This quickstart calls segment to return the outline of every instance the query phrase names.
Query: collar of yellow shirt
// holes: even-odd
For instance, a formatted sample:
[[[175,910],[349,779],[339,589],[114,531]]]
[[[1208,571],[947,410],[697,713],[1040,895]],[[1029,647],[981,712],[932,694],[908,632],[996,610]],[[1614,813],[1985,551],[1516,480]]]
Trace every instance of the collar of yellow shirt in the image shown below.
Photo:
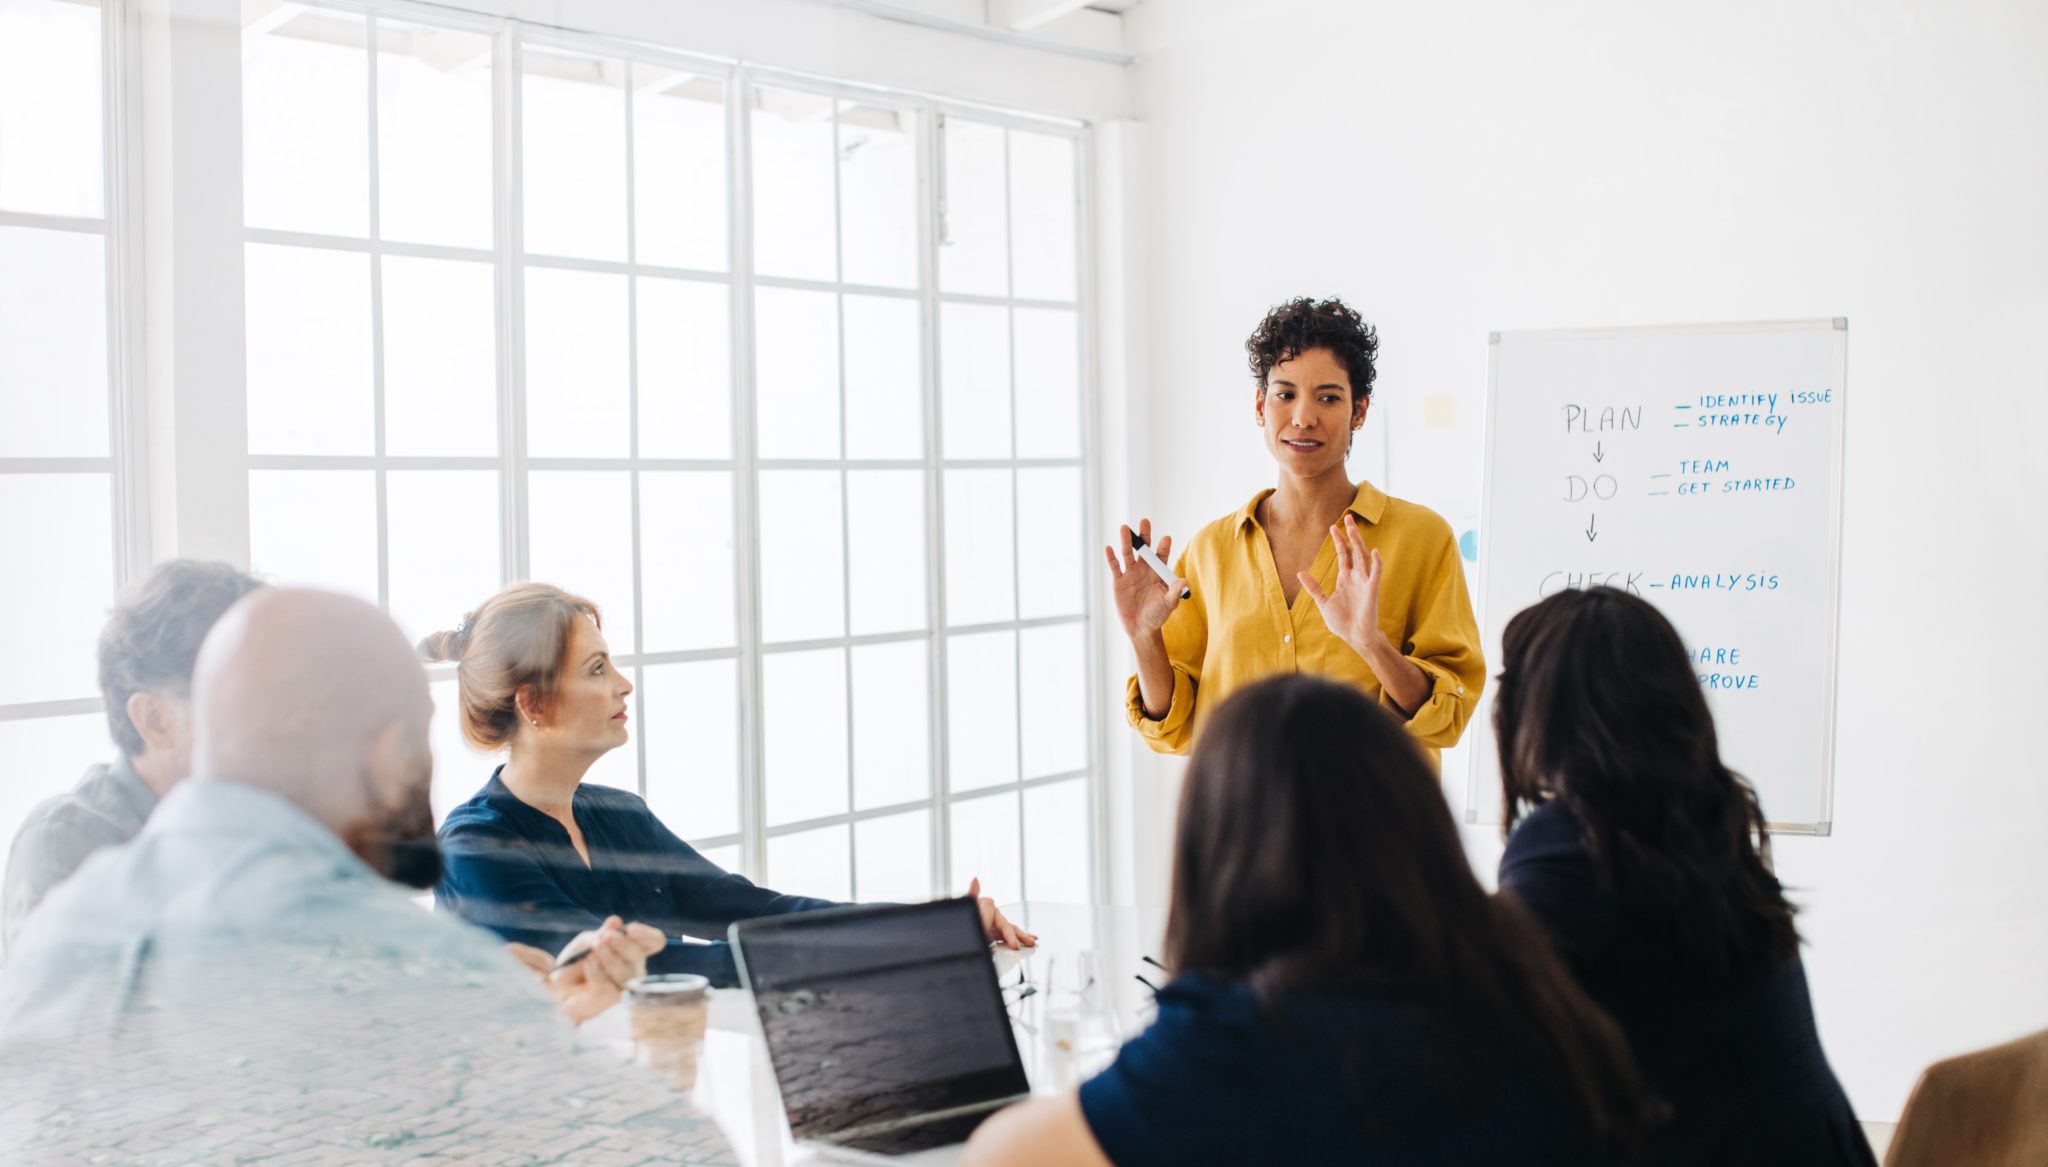
[[[1369,482],[1361,480],[1351,503],[1347,509],[1369,523],[1378,524],[1384,515],[1388,497]],[[1275,488],[1267,488],[1255,494],[1237,514],[1237,530],[1242,531],[1246,525],[1255,523],[1259,504],[1275,492]]]

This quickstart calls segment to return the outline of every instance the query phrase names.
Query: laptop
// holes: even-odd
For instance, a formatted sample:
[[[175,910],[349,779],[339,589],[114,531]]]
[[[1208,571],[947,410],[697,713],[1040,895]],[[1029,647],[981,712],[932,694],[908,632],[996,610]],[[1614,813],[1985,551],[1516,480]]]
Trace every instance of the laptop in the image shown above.
[[[963,898],[920,904],[837,908],[742,921],[731,926],[730,937],[744,986],[752,992],[792,1136],[831,1157],[869,1162],[961,1143],[989,1114],[1029,1094],[1029,1086],[975,903]]]

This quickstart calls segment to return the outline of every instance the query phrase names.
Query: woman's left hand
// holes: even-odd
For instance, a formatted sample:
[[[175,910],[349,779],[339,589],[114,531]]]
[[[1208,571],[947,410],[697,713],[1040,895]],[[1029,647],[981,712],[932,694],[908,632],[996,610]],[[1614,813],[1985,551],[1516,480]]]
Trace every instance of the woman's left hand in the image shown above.
[[[979,879],[975,878],[971,881],[966,896],[976,901],[987,938],[993,942],[999,942],[1012,949],[1035,947],[1037,939],[1035,935],[1019,928],[1005,918],[991,898],[980,895]]]
[[[1334,526],[1330,529],[1336,551],[1338,570],[1332,589],[1326,594],[1307,571],[1297,576],[1321,612],[1327,628],[1371,663],[1379,650],[1390,647],[1378,624],[1382,568],[1377,550],[1367,550],[1350,513],[1345,514],[1341,527]]]

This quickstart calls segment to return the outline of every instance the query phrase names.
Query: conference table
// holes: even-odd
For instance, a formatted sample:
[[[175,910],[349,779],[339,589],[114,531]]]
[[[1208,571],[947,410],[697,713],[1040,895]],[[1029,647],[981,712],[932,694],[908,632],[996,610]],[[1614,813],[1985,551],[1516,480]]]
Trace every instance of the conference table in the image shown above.
[[[1018,953],[996,948],[993,959],[1026,1072],[1035,1093],[1054,1093],[1076,1084],[1113,1056],[1116,1042],[1137,1034],[1151,1020],[1153,987],[1164,983],[1165,973],[1157,966],[1165,922],[1164,910],[1029,901],[1001,906],[1005,916],[1039,937],[1038,947]],[[709,1024],[692,1101],[718,1122],[745,1167],[808,1167],[837,1162],[795,1145],[790,1136],[750,993],[738,988],[712,993]],[[1057,1047],[1045,1009],[1061,985],[1073,985],[1083,969],[1093,974],[1095,1007],[1088,1018],[1089,1039],[1072,1053]],[[584,1026],[583,1037],[630,1056],[625,1007],[616,1007]],[[895,1160],[916,1167],[937,1167],[957,1161],[957,1146]]]

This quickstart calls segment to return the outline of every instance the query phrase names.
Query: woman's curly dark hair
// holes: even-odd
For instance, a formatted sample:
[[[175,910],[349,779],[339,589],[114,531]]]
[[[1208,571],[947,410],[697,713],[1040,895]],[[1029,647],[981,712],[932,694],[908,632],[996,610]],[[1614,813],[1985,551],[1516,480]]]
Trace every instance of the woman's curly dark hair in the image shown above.
[[[1378,346],[1376,329],[1338,298],[1319,301],[1304,296],[1272,308],[1246,342],[1250,369],[1262,391],[1274,366],[1320,347],[1331,351],[1348,372],[1354,402],[1370,400],[1375,373],[1375,361]]]

